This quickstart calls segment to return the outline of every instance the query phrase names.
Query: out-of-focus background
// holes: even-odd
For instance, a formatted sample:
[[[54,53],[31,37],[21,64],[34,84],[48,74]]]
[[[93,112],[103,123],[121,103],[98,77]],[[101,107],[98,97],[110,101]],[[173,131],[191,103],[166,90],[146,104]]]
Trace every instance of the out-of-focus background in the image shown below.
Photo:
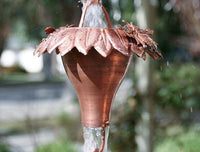
[[[108,146],[112,152],[200,152],[200,0],[102,0],[107,10],[112,21],[113,25],[122,24],[121,20],[131,21],[142,28],[150,28],[155,30],[154,38],[158,43],[164,58],[162,61],[154,61],[148,58],[146,62],[134,57],[129,71],[127,76],[119,90],[113,105],[109,141]],[[52,26],[56,28],[69,24],[78,24],[80,17],[82,4],[77,0],[1,0],[0,3],[0,152],[80,152],[82,147],[82,129],[80,119],[80,112],[77,97],[64,71],[61,60],[61,57],[54,54],[50,55],[46,54],[39,58],[32,55],[35,48],[42,38],[47,36],[44,31],[45,27]]]

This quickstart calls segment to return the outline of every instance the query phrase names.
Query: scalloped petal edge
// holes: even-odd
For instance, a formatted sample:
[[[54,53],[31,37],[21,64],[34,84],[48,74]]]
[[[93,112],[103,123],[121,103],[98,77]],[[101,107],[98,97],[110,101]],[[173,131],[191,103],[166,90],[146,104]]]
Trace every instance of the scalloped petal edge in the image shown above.
[[[74,48],[77,48],[78,51],[85,55],[86,55],[92,47],[101,55],[104,57],[106,57],[110,54],[113,49],[118,51],[124,55],[129,55],[131,51],[141,58],[146,59],[146,52],[155,59],[161,59],[162,55],[157,49],[157,43],[148,36],[153,34],[153,31],[147,29],[143,30],[136,26],[131,23],[124,21],[126,25],[122,27],[119,25],[117,29],[109,28],[93,28],[87,27],[77,28],[79,27],[66,26],[55,29],[51,27],[46,28],[46,33],[50,35],[41,41],[41,43],[37,46],[35,52],[34,50],[34,55],[38,53],[40,57],[40,55],[46,52],[51,53],[55,48],[57,53],[63,56],[69,52]]]

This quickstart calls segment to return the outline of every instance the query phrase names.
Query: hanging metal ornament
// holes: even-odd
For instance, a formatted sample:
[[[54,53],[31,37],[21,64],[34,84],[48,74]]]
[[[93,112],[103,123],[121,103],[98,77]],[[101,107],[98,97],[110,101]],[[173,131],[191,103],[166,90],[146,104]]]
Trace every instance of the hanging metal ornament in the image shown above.
[[[51,27],[46,28],[46,32],[49,36],[41,41],[41,42],[37,47],[34,53],[40,55],[46,52],[50,53],[55,49],[57,54],[61,54],[64,66],[67,74],[74,86],[80,103],[82,120],[82,125],[88,127],[100,127],[104,128],[110,124],[110,111],[113,100],[116,93],[125,75],[129,65],[131,57],[133,53],[145,60],[146,58],[146,52],[155,59],[160,59],[162,56],[157,49],[157,44],[148,36],[153,34],[153,30],[143,30],[131,23],[124,21],[125,25],[124,26],[118,25],[117,28],[112,28],[109,17],[105,9],[99,0],[89,0],[84,8],[80,22],[79,27],[69,26],[68,25],[55,29]],[[107,22],[108,28],[87,27],[83,27],[84,22],[87,10],[92,5],[99,5],[103,11]],[[104,148],[105,131],[103,128],[102,133],[102,143],[99,151],[102,152]]]

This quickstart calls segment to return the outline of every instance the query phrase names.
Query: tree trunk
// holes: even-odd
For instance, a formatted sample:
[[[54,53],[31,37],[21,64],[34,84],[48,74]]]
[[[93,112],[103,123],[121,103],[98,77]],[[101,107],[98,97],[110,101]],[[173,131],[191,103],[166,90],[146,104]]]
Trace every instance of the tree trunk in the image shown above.
[[[139,93],[139,99],[142,101],[138,101],[141,103],[141,117],[137,125],[136,126],[136,134],[137,132],[136,138],[136,142],[138,146],[138,151],[141,152],[153,152],[153,100],[153,96],[152,98],[153,88],[152,89],[153,84],[152,79],[153,67],[149,56],[148,56],[146,61],[144,61],[139,58],[136,59],[135,69],[137,81],[136,84],[137,89]],[[155,7],[151,4],[152,0],[141,0],[141,4],[137,4],[136,7],[136,16],[138,24],[140,28],[147,28],[154,29],[154,26],[156,18],[155,11]]]
[[[8,30],[10,28],[6,25],[5,25],[1,28],[0,29],[0,59],[3,52],[5,44],[5,40],[6,41],[8,34]]]
[[[2,54],[3,53],[5,41],[4,39],[0,38],[0,59]],[[1,38],[1,33],[0,36]]]

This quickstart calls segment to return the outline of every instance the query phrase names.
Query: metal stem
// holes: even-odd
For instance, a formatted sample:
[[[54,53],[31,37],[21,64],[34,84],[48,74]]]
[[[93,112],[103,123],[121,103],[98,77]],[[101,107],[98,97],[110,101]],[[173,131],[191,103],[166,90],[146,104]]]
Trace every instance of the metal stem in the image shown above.
[[[105,128],[103,126],[102,131],[102,136],[101,143],[101,147],[99,151],[99,152],[103,152],[105,145]]]

